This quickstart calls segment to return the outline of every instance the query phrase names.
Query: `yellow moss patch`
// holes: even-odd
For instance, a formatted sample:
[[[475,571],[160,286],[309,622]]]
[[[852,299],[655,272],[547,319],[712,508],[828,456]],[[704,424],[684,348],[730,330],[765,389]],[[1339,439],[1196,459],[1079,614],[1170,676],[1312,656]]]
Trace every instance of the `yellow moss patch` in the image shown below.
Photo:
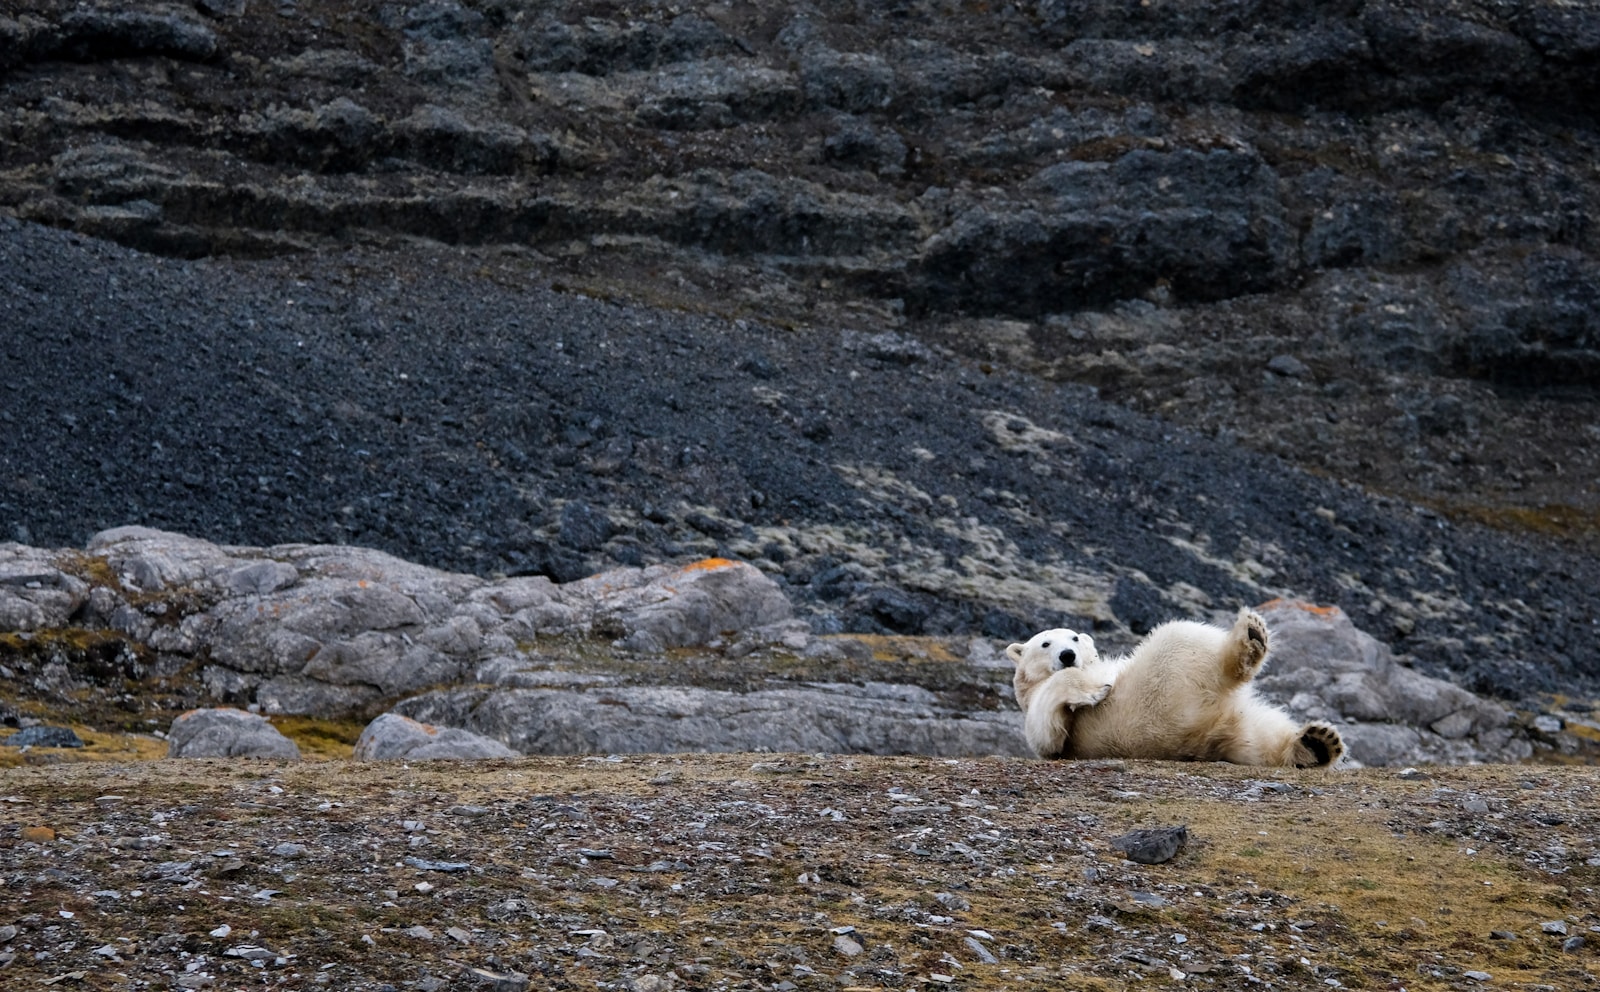
[[[103,586],[120,593],[125,592],[118,576],[112,568],[106,558],[81,551],[71,550],[60,554],[54,561],[58,568],[87,582],[94,586]]]
[[[1566,732],[1589,741],[1600,743],[1600,728],[1588,723],[1568,719],[1565,724]]]
[[[872,649],[874,660],[880,662],[929,662],[946,664],[965,662],[965,657],[956,653],[951,642],[938,638],[897,635],[867,635],[851,634],[848,638],[867,645]]]
[[[354,746],[364,728],[364,723],[353,721],[335,721],[303,716],[274,716],[269,719],[275,728],[299,747],[303,758],[307,760],[339,760],[352,758]]]
[[[1535,507],[1509,506],[1463,506],[1443,504],[1434,506],[1452,518],[1474,521],[1496,529],[1517,532],[1533,532],[1563,539],[1594,538],[1600,537],[1600,510],[1563,504],[1548,504]]]
[[[34,654],[54,648],[80,654],[107,644],[117,644],[130,643],[124,635],[112,630],[68,627],[30,632],[10,632],[0,633],[0,657],[7,653],[24,654]]]
[[[64,748],[30,747],[25,753],[21,748],[4,745],[4,739],[17,731],[9,730],[0,735],[0,768],[15,768],[32,765],[67,763],[110,762],[137,762],[158,760],[166,756],[168,742],[149,735],[126,733],[108,733],[90,729],[80,724],[70,727],[85,744],[83,748]]]

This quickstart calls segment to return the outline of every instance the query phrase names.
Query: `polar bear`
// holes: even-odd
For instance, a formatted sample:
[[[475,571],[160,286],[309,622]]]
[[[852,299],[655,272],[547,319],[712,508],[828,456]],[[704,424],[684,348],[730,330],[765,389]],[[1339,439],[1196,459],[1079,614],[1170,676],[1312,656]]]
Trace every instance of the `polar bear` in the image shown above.
[[[1245,765],[1315,767],[1331,765],[1344,754],[1344,745],[1335,727],[1320,721],[1298,726],[1287,714],[1257,696],[1250,682],[1264,664],[1269,648],[1269,632],[1260,615],[1243,609],[1230,629],[1192,621],[1173,621],[1157,627],[1127,655],[1102,663],[1090,635],[1059,628],[1039,633],[1025,643],[1013,643],[1005,651],[1015,664],[1014,691],[1024,714],[1024,734],[1031,748],[1043,758],[1088,758],[1111,757],[1226,761]]]

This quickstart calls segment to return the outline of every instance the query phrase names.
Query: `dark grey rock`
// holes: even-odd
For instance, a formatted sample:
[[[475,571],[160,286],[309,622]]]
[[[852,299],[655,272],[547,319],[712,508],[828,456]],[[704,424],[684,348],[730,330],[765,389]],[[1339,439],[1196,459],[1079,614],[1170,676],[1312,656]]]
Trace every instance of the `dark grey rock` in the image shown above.
[[[187,60],[206,60],[215,55],[220,47],[217,33],[188,13],[175,9],[159,11],[98,9],[88,8],[71,11],[61,20],[58,50],[67,57],[84,60],[102,59],[133,55],[164,55]]]
[[[814,107],[834,108],[848,112],[856,112],[885,109],[891,102],[895,88],[894,70],[882,57],[869,53],[845,53],[818,48],[807,52],[801,58],[800,75],[807,101]]]
[[[240,16],[245,12],[248,0],[197,0],[196,6],[205,13],[211,16],[219,18]]]
[[[520,128],[497,122],[482,123],[470,120],[454,109],[428,104],[392,125],[389,137],[397,154],[431,167],[469,174],[510,174],[527,165],[540,163],[553,164],[558,153],[553,143],[537,141]]]
[[[1311,373],[1311,369],[1303,362],[1291,355],[1277,355],[1267,363],[1268,370],[1287,377],[1296,378],[1307,378]]]
[[[972,310],[1030,315],[1095,306],[1144,292],[1162,282],[1187,299],[1210,299],[1277,286],[1295,266],[1274,171],[1255,156],[1223,151],[1162,153],[1139,149],[1108,164],[1050,166],[1031,181],[1032,188],[1055,195],[1044,201],[990,204],[964,212],[926,243],[912,290],[919,305],[946,308],[958,298]],[[1137,211],[1122,205],[1137,202]]]
[[[0,743],[7,746],[54,747],[81,748],[86,745],[71,728],[52,726],[34,726],[19,730],[15,733],[0,739]]]
[[[889,175],[901,174],[909,152],[906,142],[893,130],[856,119],[847,119],[823,141],[824,156],[828,161],[855,168],[863,168]]]
[[[584,501],[573,501],[562,508],[559,533],[563,543],[580,551],[596,551],[614,534],[614,527],[610,519]]]
[[[1167,862],[1177,855],[1187,843],[1188,837],[1186,824],[1171,827],[1147,828],[1134,830],[1112,839],[1112,846],[1123,852],[1128,859],[1144,864],[1159,864]]]

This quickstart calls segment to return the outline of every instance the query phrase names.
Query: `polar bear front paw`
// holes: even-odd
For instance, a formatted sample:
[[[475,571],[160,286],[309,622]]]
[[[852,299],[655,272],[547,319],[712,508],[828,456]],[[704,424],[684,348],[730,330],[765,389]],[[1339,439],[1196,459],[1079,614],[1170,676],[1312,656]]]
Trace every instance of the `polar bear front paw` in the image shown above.
[[[1109,684],[1084,685],[1076,688],[1065,696],[1066,705],[1070,709],[1075,709],[1091,707],[1099,704],[1107,698],[1111,691],[1113,685]]]
[[[1294,750],[1294,765],[1302,768],[1331,766],[1343,756],[1345,749],[1341,736],[1333,726],[1324,722],[1319,721],[1306,724]]]

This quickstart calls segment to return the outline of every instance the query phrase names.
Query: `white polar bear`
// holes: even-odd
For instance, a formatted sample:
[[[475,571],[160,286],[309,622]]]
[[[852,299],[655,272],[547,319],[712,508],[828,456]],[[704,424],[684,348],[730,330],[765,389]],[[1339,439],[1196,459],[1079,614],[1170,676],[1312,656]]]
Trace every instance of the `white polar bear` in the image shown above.
[[[1024,734],[1031,748],[1042,758],[1091,758],[1114,757],[1189,760],[1221,760],[1245,765],[1315,767],[1331,765],[1345,753],[1338,730],[1323,721],[1297,725],[1287,714],[1257,696],[1251,683],[1269,651],[1268,629],[1259,614],[1242,609],[1231,629],[1190,621],[1173,621],[1156,628],[1127,655],[1102,663],[1090,636],[1061,628],[1039,633],[1025,644],[1011,643],[1006,652],[1015,664],[1014,690],[1024,714]]]

